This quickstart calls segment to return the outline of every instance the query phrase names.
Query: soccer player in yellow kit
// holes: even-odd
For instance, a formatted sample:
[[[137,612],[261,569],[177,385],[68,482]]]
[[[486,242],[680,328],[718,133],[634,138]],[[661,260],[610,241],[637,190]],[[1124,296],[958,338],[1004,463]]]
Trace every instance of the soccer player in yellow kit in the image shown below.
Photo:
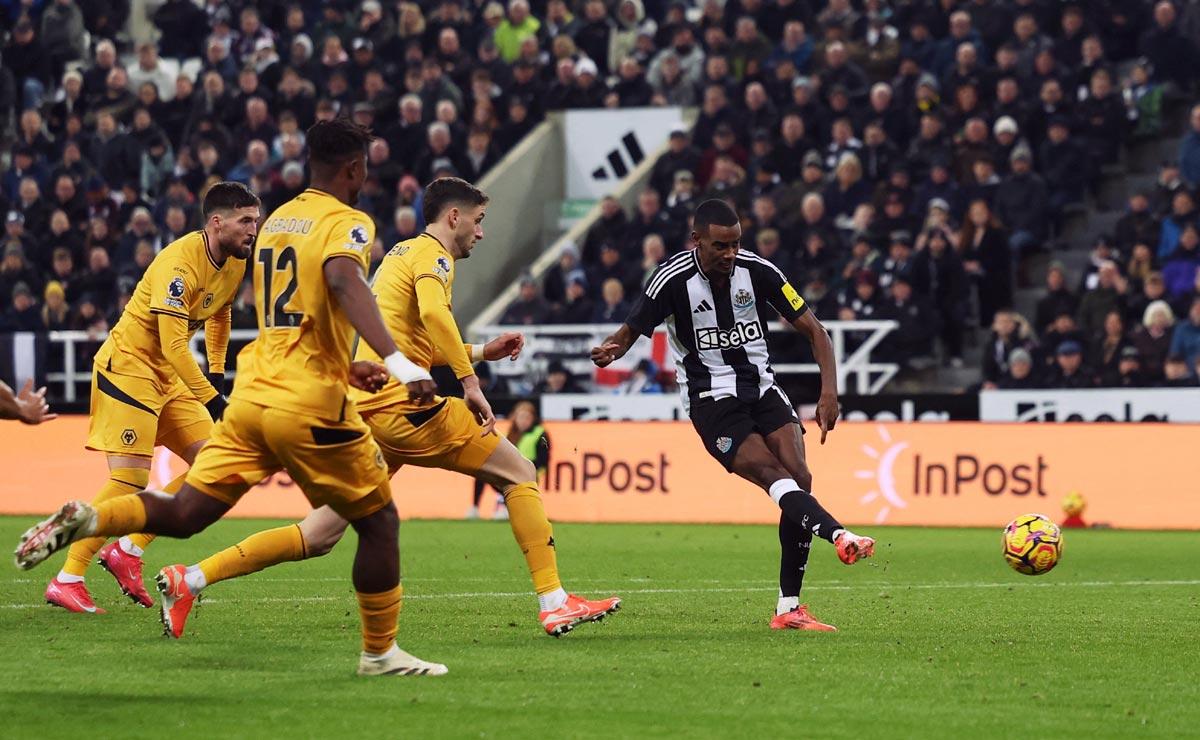
[[[436,397],[432,407],[419,403],[401,383],[389,383],[379,393],[354,392],[353,397],[382,452],[391,475],[404,464],[441,468],[480,478],[504,493],[513,533],[527,561],[539,603],[539,620],[547,633],[558,637],[582,623],[599,620],[620,608],[620,598],[589,600],[565,592],[558,576],[553,531],[544,511],[533,465],[511,442],[494,432],[495,420],[472,367],[472,360],[517,357],[524,343],[521,334],[506,334],[482,346],[464,345],[451,312],[451,296],[456,261],[466,259],[480,238],[488,197],[465,180],[441,177],[426,188],[423,198],[427,232],[396,245],[383,260],[372,285],[390,333],[399,348],[421,368],[448,363],[463,384],[465,399]],[[300,537],[295,537],[296,525],[261,532],[189,568],[179,565],[166,567],[160,577],[186,570],[185,587],[162,595],[165,632],[179,638],[198,591],[218,581],[252,573],[272,565],[326,554],[340,539],[348,524],[334,509],[327,507],[316,510],[298,525]],[[370,346],[359,343],[356,359],[376,363],[380,357]]]
[[[371,137],[365,129],[343,118],[315,123],[307,133],[312,186],[276,210],[262,226],[253,261],[259,336],[239,354],[236,384],[227,409],[195,461],[179,494],[170,498],[151,491],[111,499],[93,507],[78,501],[66,503],[57,513],[26,532],[15,554],[18,567],[31,568],[63,545],[83,537],[120,535],[141,531],[186,538],[222,517],[253,485],[280,469],[286,470],[315,508],[328,506],[349,522],[359,535],[352,576],[359,604],[363,641],[358,670],[361,675],[439,675],[448,672],[444,665],[423,661],[399,649],[395,641],[402,594],[399,582],[398,520],[383,456],[350,397],[350,383],[371,387],[384,371],[403,383],[417,405],[428,405],[435,389],[431,376],[397,351],[364,277],[375,232],[370,217],[353,208],[366,175],[366,149]],[[383,359],[383,365],[350,360],[355,330]],[[170,592],[186,575],[180,568],[159,586]],[[299,541],[300,528],[291,526],[271,535]]]
[[[110,477],[93,499],[94,503],[140,491],[148,485],[154,446],[162,444],[191,465],[224,409],[224,368],[231,321],[231,305],[242,281],[260,219],[259,198],[239,182],[219,182],[207,191],[203,203],[204,228],[184,236],[164,248],[147,268],[123,314],[94,358],[88,448],[106,453]],[[122,591],[136,603],[147,608],[154,604],[142,581],[142,551],[154,536],[136,533],[106,545],[104,537],[91,538],[72,544],[62,570],[45,588],[45,601],[73,612],[105,613],[94,603],[85,586],[85,573],[94,556],[116,579]],[[209,376],[204,375],[189,349],[189,339],[201,326],[205,326]],[[184,476],[165,486],[168,493],[178,491]]]

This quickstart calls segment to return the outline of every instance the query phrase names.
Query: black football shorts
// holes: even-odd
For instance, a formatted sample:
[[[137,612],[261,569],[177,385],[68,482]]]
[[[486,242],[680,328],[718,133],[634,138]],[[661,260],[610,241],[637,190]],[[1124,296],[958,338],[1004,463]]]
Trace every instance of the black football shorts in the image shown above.
[[[800,424],[802,434],[805,430],[787,396],[778,387],[772,386],[757,402],[747,403],[732,397],[694,402],[690,410],[690,418],[707,451],[731,473],[736,452],[743,441],[754,432],[765,436],[790,423]]]

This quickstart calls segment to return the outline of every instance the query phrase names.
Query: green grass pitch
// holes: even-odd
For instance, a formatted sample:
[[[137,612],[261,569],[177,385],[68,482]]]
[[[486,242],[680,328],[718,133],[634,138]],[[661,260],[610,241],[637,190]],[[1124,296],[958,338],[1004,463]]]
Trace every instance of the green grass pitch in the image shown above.
[[[61,554],[33,572],[0,569],[0,734],[10,737],[587,737],[795,737],[1108,737],[1193,735],[1200,720],[1200,538],[1194,533],[1067,531],[1063,562],[1045,577],[1014,574],[1001,560],[999,530],[864,529],[880,539],[875,560],[845,568],[827,544],[815,541],[803,599],[817,616],[840,627],[838,634],[774,632],[766,628],[775,600],[777,549],[775,528],[744,526],[561,525],[555,529],[565,586],[584,595],[622,594],[624,610],[557,640],[540,633],[524,563],[505,524],[486,522],[409,522],[401,530],[406,592],[399,644],[417,655],[450,666],[446,678],[359,678],[354,675],[359,644],[357,612],[349,577],[354,535],[323,559],[284,566],[210,589],[181,642],[162,639],[156,610],[141,610],[121,597],[110,577],[94,566],[88,582],[108,616],[73,615],[41,604],[42,588],[61,563]],[[230,520],[187,542],[160,540],[147,553],[148,570],[175,561],[190,562],[269,523]],[[0,541],[12,547],[30,519],[0,518]]]

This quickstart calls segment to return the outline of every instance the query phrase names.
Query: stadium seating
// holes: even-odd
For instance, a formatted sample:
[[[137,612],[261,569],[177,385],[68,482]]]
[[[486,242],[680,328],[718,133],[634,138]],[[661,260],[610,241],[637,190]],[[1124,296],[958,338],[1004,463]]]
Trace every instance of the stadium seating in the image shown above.
[[[509,312],[516,323],[577,323],[618,319],[655,261],[687,247],[690,209],[703,197],[727,197],[744,216],[744,243],[787,271],[823,319],[892,318],[900,324],[880,352],[903,369],[896,383],[906,388],[1133,386],[1195,383],[1200,330],[1200,248],[1193,192],[1200,183],[1200,113],[1191,116],[1200,22],[1196,4],[1108,3],[804,3],[791,0],[564,2],[343,2],[251,3],[168,0],[143,19],[119,1],[108,9],[62,0],[52,3],[1,3],[0,140],[5,141],[0,207],[5,219],[0,271],[0,332],[107,331],[156,250],[198,224],[197,197],[216,178],[244,180],[273,208],[300,190],[305,182],[303,131],[317,118],[344,115],[371,126],[382,138],[371,150],[372,177],[360,204],[380,225],[375,253],[420,230],[419,187],[440,172],[477,180],[552,110],[673,105],[699,107],[695,128],[674,133],[633,213],[609,208],[566,267],[543,276],[538,300]],[[250,292],[234,308],[239,327],[254,326]],[[1016,349],[1028,355],[1030,371],[1012,369]]]

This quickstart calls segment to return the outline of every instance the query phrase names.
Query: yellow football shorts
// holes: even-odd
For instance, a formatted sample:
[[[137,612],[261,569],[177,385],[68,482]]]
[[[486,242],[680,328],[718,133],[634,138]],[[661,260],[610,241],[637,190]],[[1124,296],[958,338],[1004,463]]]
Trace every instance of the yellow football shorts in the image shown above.
[[[314,508],[327,505],[347,521],[354,521],[384,508],[391,500],[389,478],[382,453],[372,437],[371,431],[352,408],[343,421],[330,421],[265,407],[235,398],[231,402],[189,471],[187,484],[231,506],[252,487],[268,476],[282,469],[288,472]]]
[[[406,463],[422,467],[445,469],[473,476],[480,470],[499,444],[501,437],[496,434],[482,436],[482,429],[464,401],[458,398],[443,398],[430,408],[417,411],[387,408],[367,413],[364,418],[383,454],[391,474]]]
[[[86,448],[111,454],[147,457],[152,457],[156,445],[164,446],[180,455],[189,447],[208,438],[213,426],[209,412],[182,382],[178,381],[165,391],[154,380],[117,374],[94,367],[90,403],[90,426]]]

